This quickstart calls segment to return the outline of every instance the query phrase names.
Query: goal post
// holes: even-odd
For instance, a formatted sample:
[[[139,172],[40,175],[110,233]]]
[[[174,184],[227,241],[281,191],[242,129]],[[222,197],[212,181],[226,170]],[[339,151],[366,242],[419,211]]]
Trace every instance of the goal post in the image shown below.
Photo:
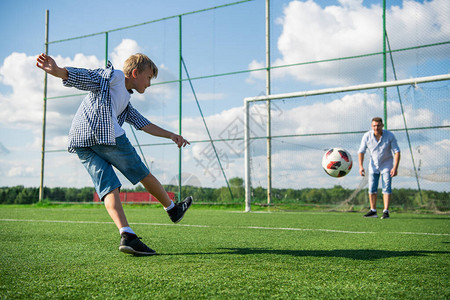
[[[245,188],[245,211],[250,213],[251,209],[252,188],[251,181],[251,159],[250,154],[251,140],[256,139],[256,138],[250,136],[251,128],[250,104],[252,103],[266,101],[292,99],[302,97],[349,92],[401,86],[407,85],[411,85],[415,86],[422,83],[436,82],[450,80],[450,74],[442,74],[444,75],[439,75],[407,79],[356,85],[344,87],[330,88],[289,93],[275,94],[244,98],[244,108],[245,112],[244,121],[244,152],[245,180],[244,184]],[[265,136],[267,137],[256,137],[259,139],[272,137]]]

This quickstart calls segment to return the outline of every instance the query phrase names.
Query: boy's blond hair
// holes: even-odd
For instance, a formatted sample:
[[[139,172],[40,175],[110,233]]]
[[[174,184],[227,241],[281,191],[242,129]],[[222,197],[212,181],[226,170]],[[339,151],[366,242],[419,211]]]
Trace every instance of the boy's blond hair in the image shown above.
[[[135,68],[140,73],[141,73],[145,70],[147,66],[152,70],[152,74],[153,74],[152,78],[156,78],[158,74],[158,69],[154,62],[144,54],[140,53],[139,53],[132,55],[124,62],[123,71],[126,77],[131,77],[132,73],[132,72]]]

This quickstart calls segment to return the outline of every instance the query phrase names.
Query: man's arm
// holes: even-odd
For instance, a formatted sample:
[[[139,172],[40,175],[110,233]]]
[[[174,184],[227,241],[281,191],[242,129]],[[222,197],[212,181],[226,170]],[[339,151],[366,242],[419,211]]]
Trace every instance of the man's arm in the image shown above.
[[[363,153],[358,153],[359,168],[359,172],[361,176],[365,176],[365,171],[363,166],[364,158],[365,154]]]
[[[401,154],[400,156],[400,152],[396,152],[394,155],[394,162],[393,167],[390,172],[391,177],[393,177],[397,175],[398,173],[398,168],[400,160]]]
[[[60,68],[56,63],[53,58],[43,53],[37,58],[37,62],[36,65],[39,69],[40,68],[49,74],[67,81],[68,77],[68,71],[64,68]]]
[[[363,135],[358,151],[359,170],[359,172],[361,176],[365,176],[365,170],[363,166],[364,159],[366,150],[367,150],[368,140],[368,136],[370,133],[371,132],[367,132]]]
[[[168,138],[175,142],[179,148],[184,147],[190,143],[181,136],[161,128],[158,126],[154,124],[149,124],[141,128],[143,131],[154,136]]]

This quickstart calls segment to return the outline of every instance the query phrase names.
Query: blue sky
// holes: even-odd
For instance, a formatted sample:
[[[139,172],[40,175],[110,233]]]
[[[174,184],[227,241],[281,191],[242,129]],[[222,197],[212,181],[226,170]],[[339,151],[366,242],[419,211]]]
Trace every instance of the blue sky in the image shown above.
[[[0,5],[0,32],[4,42],[0,48],[0,102],[2,113],[0,124],[0,185],[39,186],[43,73],[32,65],[34,58],[44,50],[45,9],[50,11],[50,42],[104,31],[225,4],[233,1],[133,1],[132,6],[123,1],[3,1]],[[271,62],[273,66],[371,53],[381,51],[381,1],[342,0],[338,1],[311,0],[306,1],[271,0]],[[239,71],[264,67],[265,60],[264,1],[257,0],[221,9],[183,17],[183,56],[192,77]],[[314,99],[300,107],[296,104],[281,102],[275,106],[281,118],[274,123],[274,134],[367,130],[373,113],[382,114],[379,91],[325,97],[328,104],[316,111],[324,99]],[[241,128],[243,98],[258,95],[265,92],[264,71],[192,81],[214,138],[230,136],[230,128]],[[278,175],[283,177],[283,182],[294,187],[344,185],[350,187],[357,185],[360,179],[355,171],[343,179],[330,181],[320,168],[321,150],[326,147],[344,145],[355,158],[360,136],[338,140],[332,138],[285,141],[276,147]],[[395,49],[450,40],[448,16],[449,4],[446,0],[395,2],[388,1],[388,32],[392,47]],[[149,55],[160,68],[160,76],[154,83],[178,79],[178,18],[145,26],[110,33],[108,55],[117,69],[131,51],[142,51]],[[272,72],[272,93],[280,93],[381,81],[381,57],[369,57],[355,61],[277,69]],[[152,121],[175,132],[178,126],[178,88],[176,84],[154,85],[144,96],[134,95],[132,104]],[[449,73],[449,46],[439,47],[395,55],[399,79]],[[95,68],[104,65],[104,34],[90,38],[50,45],[50,52],[60,64]],[[46,184],[50,186],[90,186],[90,182],[75,156],[62,151],[46,154]],[[82,97],[65,98],[48,102],[47,150],[64,150],[71,119]],[[194,174],[200,186],[221,186],[225,184],[210,156],[207,143],[194,143],[183,154],[183,172]],[[448,125],[450,118],[445,93],[431,106],[412,101],[407,109],[410,115],[408,120],[412,126]],[[159,148],[151,146],[142,148],[152,170],[163,183],[168,183],[177,175],[177,150],[170,146]],[[187,81],[183,86],[183,134],[190,140],[196,141],[208,139]],[[228,178],[243,177],[243,159],[239,144],[219,144]],[[426,146],[434,150],[440,144],[440,156],[448,163],[448,130],[443,135],[428,140]],[[257,164],[264,156],[264,145],[255,144],[255,181],[264,185],[264,163]],[[389,123],[395,128],[403,128],[398,105],[393,99],[390,103]],[[62,87],[58,80],[49,79],[49,97],[78,93]],[[332,115],[336,109],[335,102],[350,110],[325,121],[319,120],[326,110]],[[299,163],[292,169],[288,161],[295,154],[312,156],[314,160]],[[166,142],[137,132],[140,142],[145,144]],[[303,185],[295,181],[301,169],[308,175]],[[402,163],[407,175],[412,164],[406,159]],[[417,117],[417,109],[424,107],[431,110]],[[134,142],[132,132],[127,128],[127,136]],[[404,186],[415,185],[405,177]],[[265,135],[257,129],[255,134]],[[387,75],[392,79],[391,69]],[[373,104],[373,110],[366,109]]]

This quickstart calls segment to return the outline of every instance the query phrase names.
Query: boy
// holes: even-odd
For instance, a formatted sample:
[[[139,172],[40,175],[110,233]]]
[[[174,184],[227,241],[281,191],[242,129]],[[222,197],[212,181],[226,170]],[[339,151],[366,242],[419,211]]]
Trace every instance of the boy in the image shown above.
[[[48,73],[63,80],[64,86],[90,91],[81,104],[73,120],[69,135],[69,152],[76,153],[90,175],[99,196],[103,201],[110,216],[118,228],[121,235],[119,250],[125,253],[136,255],[155,255],[155,251],[145,245],[130,227],[124,212],[119,195],[121,184],[112,167],[116,167],[131,183],[136,184],[140,181],[148,192],[155,196],[168,213],[170,218],[174,223],[178,223],[192,203],[192,196],[179,203],[174,203],[170,198],[158,180],[152,175],[144,164],[127,138],[124,131],[121,127],[124,121],[149,134],[170,139],[176,143],[179,148],[191,144],[181,136],[165,130],[153,124],[144,117],[129,102],[133,89],[142,94],[150,85],[150,80],[157,77],[158,70],[155,64],[144,54],[136,54],[129,57],[124,64],[124,72],[114,69],[109,61],[105,69],[90,70],[68,67],[62,68],[57,65],[53,58],[42,53],[37,59],[36,66]]]

